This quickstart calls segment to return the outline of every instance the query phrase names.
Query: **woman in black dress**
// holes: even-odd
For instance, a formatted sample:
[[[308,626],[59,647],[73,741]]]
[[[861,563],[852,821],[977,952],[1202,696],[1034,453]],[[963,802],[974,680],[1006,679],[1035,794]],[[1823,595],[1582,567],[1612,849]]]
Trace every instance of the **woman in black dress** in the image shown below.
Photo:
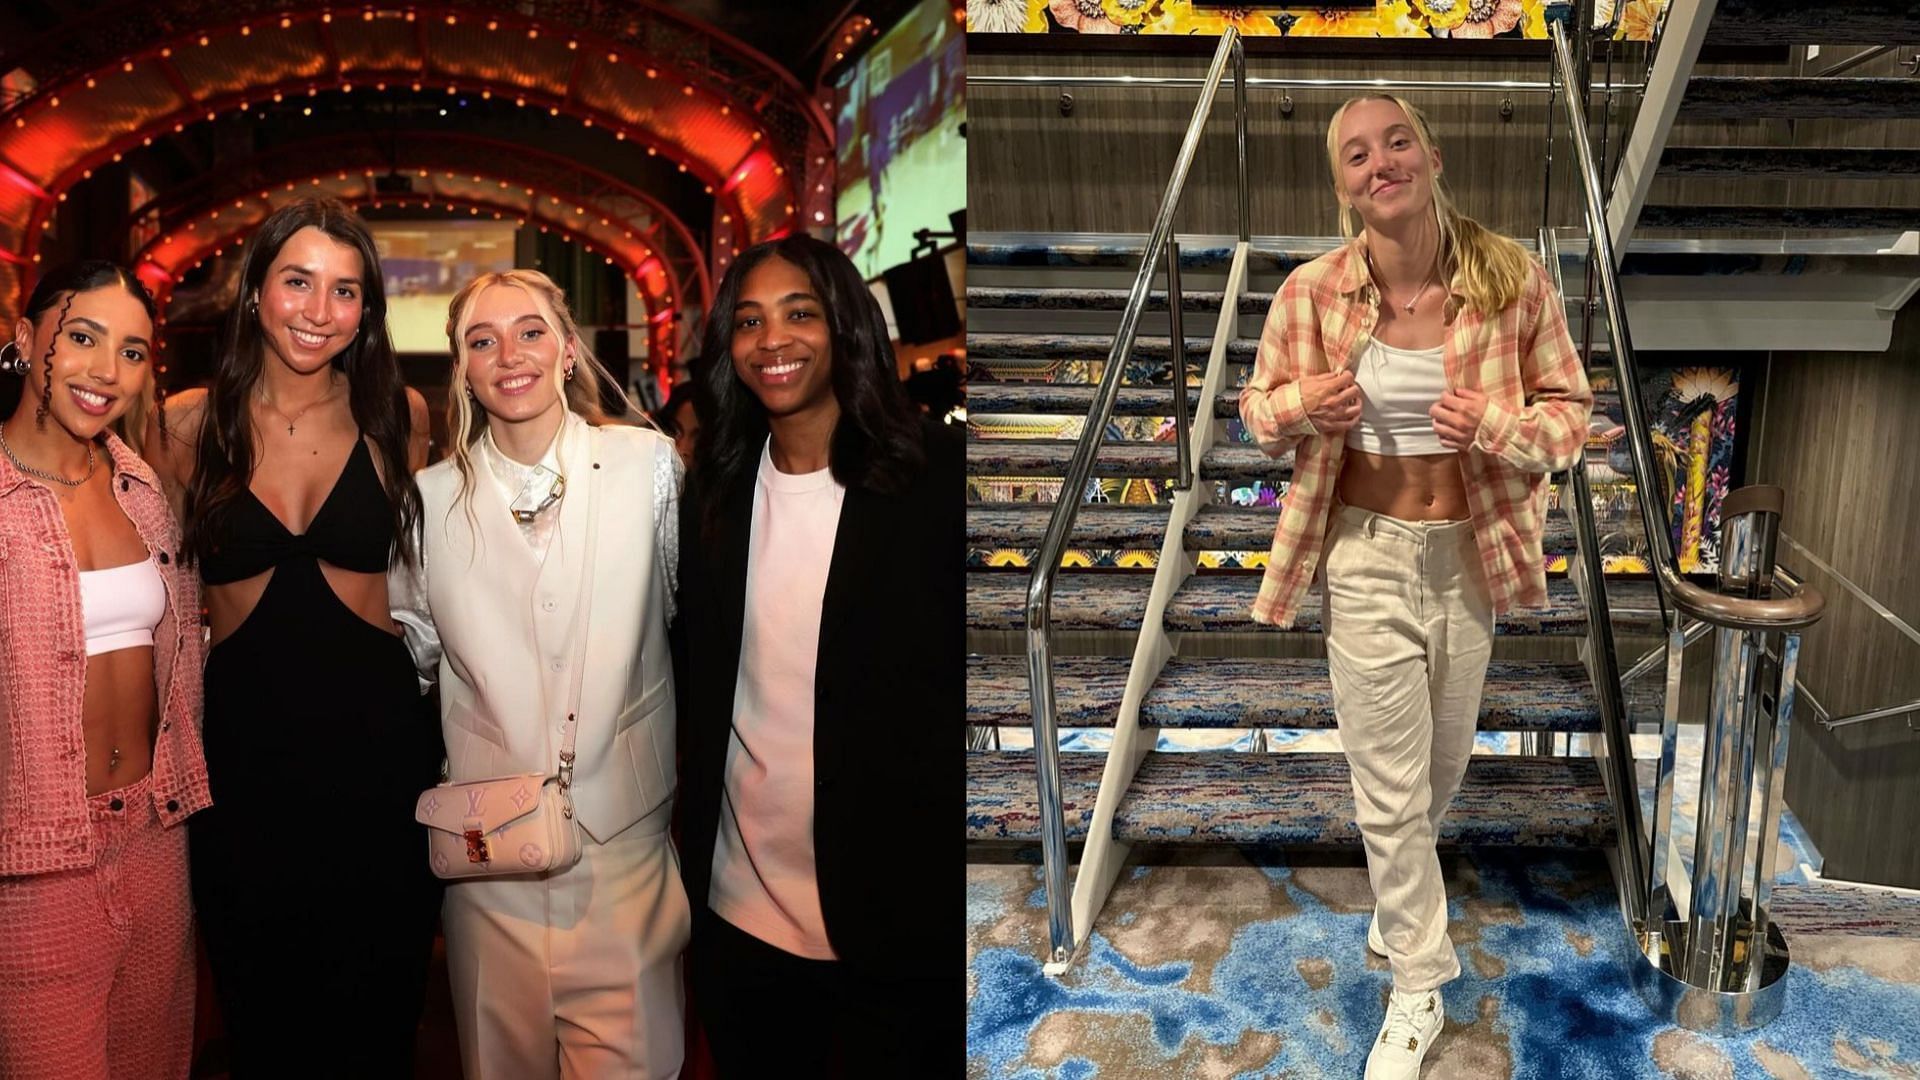
[[[185,545],[204,579],[212,642],[205,673],[205,747],[215,807],[192,820],[190,852],[193,893],[223,1014],[234,1076],[409,1076],[439,894],[412,813],[414,799],[438,776],[438,724],[423,706],[407,648],[388,615],[386,575],[391,557],[413,549],[420,503],[407,458],[410,412],[424,416],[424,404],[403,387],[385,324],[385,299],[374,246],[364,222],[338,201],[306,198],[275,211],[249,240],[212,387],[170,398],[160,464],[185,483]]]
[[[725,276],[712,309],[700,373],[703,421],[679,548],[689,675],[682,696],[683,871],[695,919],[690,958],[692,996],[723,1079],[773,1077],[958,1077],[964,1072],[964,850],[956,827],[963,793],[963,474],[960,432],[922,417],[902,389],[882,313],[854,265],[833,245],[799,234],[748,249]]]

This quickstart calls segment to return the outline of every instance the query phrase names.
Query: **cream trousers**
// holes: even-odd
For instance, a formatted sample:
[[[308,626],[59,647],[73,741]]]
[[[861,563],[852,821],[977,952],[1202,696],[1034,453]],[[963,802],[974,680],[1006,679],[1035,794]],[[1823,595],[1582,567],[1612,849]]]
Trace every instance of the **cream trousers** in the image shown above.
[[[482,879],[448,885],[443,911],[449,971],[464,1074],[468,1080],[674,1080],[683,1062],[684,1000],[681,959],[690,933],[690,916],[675,854],[665,830],[666,813],[655,813],[603,844],[584,838],[582,860],[562,873]]]
[[[1407,993],[1433,989],[1458,976],[1461,968],[1447,932],[1447,899],[1434,843],[1443,814],[1460,785],[1473,744],[1492,639],[1493,615],[1470,522],[1409,522],[1352,507],[1340,507],[1326,550],[1325,638],[1338,728],[1351,771],[1355,809],[1395,988]]]

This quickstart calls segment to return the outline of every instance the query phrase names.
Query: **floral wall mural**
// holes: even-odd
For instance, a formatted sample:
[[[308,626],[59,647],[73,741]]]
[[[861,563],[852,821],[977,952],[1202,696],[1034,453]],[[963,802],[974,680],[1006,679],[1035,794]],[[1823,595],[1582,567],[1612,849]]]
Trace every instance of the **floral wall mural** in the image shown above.
[[[1377,0],[1373,8],[1327,9],[1308,7],[1199,7],[1191,0],[966,0],[969,33],[1053,33],[1218,35],[1229,25],[1248,36],[1438,38],[1487,39],[1496,37],[1545,39],[1547,0]],[[1596,18],[1615,23],[1614,37],[1626,40],[1651,41],[1668,0],[1596,0]]]

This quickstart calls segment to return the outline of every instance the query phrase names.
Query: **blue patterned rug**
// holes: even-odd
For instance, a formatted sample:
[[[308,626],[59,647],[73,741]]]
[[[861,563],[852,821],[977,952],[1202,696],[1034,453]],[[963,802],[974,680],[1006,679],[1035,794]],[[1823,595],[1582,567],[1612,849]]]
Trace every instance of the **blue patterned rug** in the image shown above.
[[[1105,1080],[1359,1077],[1389,983],[1385,962],[1366,953],[1363,940],[1372,901],[1363,867],[1302,858],[1289,865],[1255,865],[1237,852],[1216,852],[1194,864],[1130,868],[1116,888],[1087,952],[1064,978],[1048,979],[1039,971],[1046,921],[1037,867],[1021,864],[973,865],[969,875],[970,1077],[1026,1080]],[[1920,941],[1814,936],[1794,937],[1786,1011],[1774,1024],[1746,1037],[1715,1039],[1654,1022],[1627,982],[1627,963],[1637,961],[1619,917],[1609,872],[1599,854],[1513,855],[1486,851],[1442,858],[1448,872],[1451,930],[1464,974],[1444,990],[1449,1022],[1422,1075],[1437,1078],[1775,1078],[1920,1076]]]

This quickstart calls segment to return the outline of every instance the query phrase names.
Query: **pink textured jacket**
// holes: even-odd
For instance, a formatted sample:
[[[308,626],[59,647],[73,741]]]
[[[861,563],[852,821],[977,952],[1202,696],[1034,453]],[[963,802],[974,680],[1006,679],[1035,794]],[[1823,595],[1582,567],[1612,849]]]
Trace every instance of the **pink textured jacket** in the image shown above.
[[[79,580],[70,536],[55,495],[0,455],[0,876],[44,873],[91,866],[95,860],[86,805],[85,751],[82,718],[87,663]],[[211,802],[200,738],[202,643],[198,577],[180,565],[180,534],[154,473],[129,447],[109,434],[106,443],[116,472],[111,480],[114,496],[141,536],[164,579],[169,603],[155,634],[155,680],[162,703],[150,786],[162,824],[173,826]]]

